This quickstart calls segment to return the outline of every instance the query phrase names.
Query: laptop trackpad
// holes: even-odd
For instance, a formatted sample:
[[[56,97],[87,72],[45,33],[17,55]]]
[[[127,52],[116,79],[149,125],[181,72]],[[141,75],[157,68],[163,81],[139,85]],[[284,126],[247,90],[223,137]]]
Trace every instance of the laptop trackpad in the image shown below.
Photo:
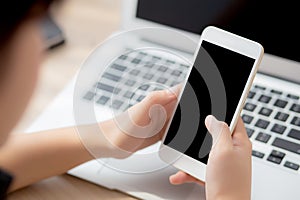
[[[177,169],[161,161],[157,153],[150,152],[160,145],[155,145],[142,152],[138,152],[129,158],[123,160],[109,159],[105,163],[102,169],[97,176],[101,182],[100,184],[111,189],[115,189],[143,199],[205,199],[205,192],[204,188],[196,184],[185,184],[178,186],[171,185],[169,182],[169,176],[177,172]]]

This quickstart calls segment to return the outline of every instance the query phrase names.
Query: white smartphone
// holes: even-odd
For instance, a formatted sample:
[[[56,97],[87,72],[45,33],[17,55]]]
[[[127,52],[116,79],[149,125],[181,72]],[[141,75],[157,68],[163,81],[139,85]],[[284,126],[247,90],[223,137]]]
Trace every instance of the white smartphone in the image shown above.
[[[263,47],[258,43],[220,29],[215,27],[209,26],[203,30],[197,50],[194,56],[194,61],[179,97],[180,101],[177,106],[169,123],[168,128],[162,142],[159,153],[161,159],[166,162],[171,164],[177,168],[205,182],[206,165],[212,144],[212,139],[205,126],[204,122],[207,115],[212,114],[218,119],[225,121],[229,126],[232,133],[239,117],[264,52]]]

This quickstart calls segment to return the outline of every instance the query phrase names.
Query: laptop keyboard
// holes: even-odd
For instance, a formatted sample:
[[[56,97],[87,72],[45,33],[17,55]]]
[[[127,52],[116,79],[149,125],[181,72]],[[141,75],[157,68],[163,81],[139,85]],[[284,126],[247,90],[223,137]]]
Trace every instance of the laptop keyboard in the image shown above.
[[[290,152],[294,157],[300,154],[300,105],[299,96],[286,93],[283,91],[276,90],[259,85],[254,85],[249,94],[242,112],[242,118],[245,124],[248,136],[251,140],[263,145],[271,146],[273,150],[267,155],[264,153],[257,150],[253,149],[252,156],[262,159],[264,159],[268,162],[278,165],[281,165],[292,170],[299,170],[299,163],[296,161],[285,159]]]
[[[248,136],[252,142],[256,142],[273,148],[269,154],[253,149],[252,156],[276,165],[280,165],[289,170],[299,170],[300,164],[296,161],[286,159],[286,152],[296,155],[300,155],[300,105],[299,96],[270,88],[260,85],[253,85],[250,91],[242,113],[242,118],[245,124]],[[120,112],[124,111],[133,105],[143,100],[147,94],[152,91],[164,89],[176,85],[184,80],[189,68],[188,64],[178,62],[144,52],[132,52],[128,54],[119,56],[106,70],[99,81],[94,84],[93,87],[82,97],[88,101],[95,101],[97,105],[108,106],[115,110]]]
[[[176,85],[184,81],[186,75],[189,68],[188,64],[184,64],[183,62],[178,62],[150,54],[145,52],[139,51],[137,52],[133,51],[127,54],[119,56],[105,71],[99,81],[95,83],[91,89],[84,95],[83,99],[90,101],[95,101],[97,105],[108,106],[114,110],[121,112],[126,110],[133,105],[143,100],[149,92],[168,88]]]

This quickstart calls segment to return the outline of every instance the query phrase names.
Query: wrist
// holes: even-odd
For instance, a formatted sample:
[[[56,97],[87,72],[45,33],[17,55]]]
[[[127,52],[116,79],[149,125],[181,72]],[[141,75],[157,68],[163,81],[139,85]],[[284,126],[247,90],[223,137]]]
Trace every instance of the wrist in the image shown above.
[[[209,200],[250,200],[251,195],[239,194],[239,192],[237,191],[233,192],[235,193],[229,194],[222,194],[216,195],[212,197],[213,196],[207,196],[206,199]]]
[[[85,149],[83,150],[88,153],[91,159],[104,158],[110,157],[115,158],[126,158],[132,154],[118,147],[120,142],[116,138],[121,134],[119,129],[115,127],[113,120],[109,120],[107,121],[101,122],[98,124],[82,125],[76,127],[77,131],[78,138],[80,142],[81,147]]]

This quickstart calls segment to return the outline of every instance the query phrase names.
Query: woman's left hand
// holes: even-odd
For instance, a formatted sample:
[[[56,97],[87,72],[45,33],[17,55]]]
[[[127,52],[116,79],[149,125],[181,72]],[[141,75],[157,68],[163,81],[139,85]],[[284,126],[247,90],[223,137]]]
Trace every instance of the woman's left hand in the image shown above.
[[[125,158],[137,151],[153,144],[161,140],[166,128],[166,125],[172,114],[177,102],[177,97],[180,91],[180,85],[169,90],[166,90],[151,92],[144,100],[130,108],[125,112],[117,116],[113,119],[100,123],[102,131],[110,145],[110,149],[112,152],[112,156],[118,158]]]

